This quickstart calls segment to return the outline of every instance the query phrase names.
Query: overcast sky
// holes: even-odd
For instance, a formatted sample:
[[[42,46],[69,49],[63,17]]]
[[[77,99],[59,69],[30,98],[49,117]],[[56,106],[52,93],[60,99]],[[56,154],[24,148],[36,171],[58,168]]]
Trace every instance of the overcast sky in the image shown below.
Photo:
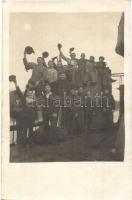
[[[31,71],[26,72],[22,61],[23,57],[24,48],[29,45],[33,47],[35,51],[35,55],[28,56],[29,61],[33,61],[36,62],[36,58],[41,55],[43,51],[49,51],[50,55],[47,61],[52,57],[58,55],[57,44],[62,43],[64,52],[68,57],[68,52],[70,47],[75,47],[75,51],[77,55],[77,58],[79,58],[81,52],[85,52],[87,59],[90,55],[94,55],[97,61],[99,56],[104,56],[108,65],[111,69],[112,73],[119,72],[123,72],[123,58],[115,53],[115,49],[117,38],[118,24],[120,20],[121,13],[12,13],[10,17],[10,74],[15,74],[17,78],[19,85],[23,91],[27,82],[31,75]],[[113,90],[114,94],[117,99],[118,92],[117,90]],[[114,83],[114,89],[119,85]],[[9,88],[13,89],[12,84]]]

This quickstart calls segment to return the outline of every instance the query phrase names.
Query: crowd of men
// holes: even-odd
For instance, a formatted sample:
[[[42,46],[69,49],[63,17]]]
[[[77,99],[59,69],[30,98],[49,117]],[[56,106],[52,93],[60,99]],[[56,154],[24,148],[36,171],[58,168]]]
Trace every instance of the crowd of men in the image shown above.
[[[94,132],[105,131],[113,127],[113,111],[115,108],[115,104],[112,92],[112,84],[115,80],[111,79],[111,70],[107,65],[103,56],[100,56],[98,61],[95,61],[94,56],[90,56],[87,60],[84,53],[81,53],[80,59],[76,58],[76,54],[74,52],[74,48],[69,48],[69,57],[66,57],[63,53],[61,44],[58,44],[58,56],[53,58],[46,63],[46,58],[48,58],[48,52],[43,52],[41,57],[36,58],[38,63],[28,62],[27,58],[27,54],[35,53],[34,52],[33,48],[29,46],[25,48],[23,62],[26,70],[32,70],[32,75],[28,82],[24,94],[20,89],[17,83],[16,77],[12,74],[9,78],[10,81],[14,82],[16,88],[17,89],[10,94],[10,111],[11,117],[16,119],[17,125],[17,143],[25,144],[27,141],[27,131],[28,129],[28,139],[32,141],[33,133],[33,127],[36,121],[38,122],[42,122],[43,130],[48,133],[50,131],[54,134],[58,128],[65,129],[68,135],[81,134],[84,132],[90,133]],[[64,66],[63,62],[64,60],[66,64]]]

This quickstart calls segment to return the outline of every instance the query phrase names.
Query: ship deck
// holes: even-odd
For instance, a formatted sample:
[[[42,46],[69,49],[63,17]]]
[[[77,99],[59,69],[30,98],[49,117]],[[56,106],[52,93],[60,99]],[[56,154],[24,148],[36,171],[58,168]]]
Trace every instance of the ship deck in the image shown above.
[[[76,161],[123,161],[124,150],[124,146],[122,142],[123,141],[124,142],[123,138],[124,136],[124,121],[122,120],[120,125],[117,130],[117,128],[112,132],[83,133],[79,135],[68,136],[67,135],[63,141],[57,142],[54,144],[43,144],[39,145],[35,144],[29,144],[25,146],[19,145],[14,145],[10,147],[10,162],[62,162],[71,161],[69,162]],[[117,141],[118,138],[118,143]]]

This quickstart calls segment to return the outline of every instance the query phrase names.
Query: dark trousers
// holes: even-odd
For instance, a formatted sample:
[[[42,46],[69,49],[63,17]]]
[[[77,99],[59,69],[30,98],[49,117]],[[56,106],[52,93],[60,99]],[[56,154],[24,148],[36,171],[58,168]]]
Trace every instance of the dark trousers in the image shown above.
[[[33,132],[33,128],[36,115],[36,113],[34,109],[35,108],[25,108],[27,109],[23,109],[21,112],[17,113],[15,119],[16,117],[17,129],[17,143],[20,144],[26,144],[29,140],[29,142],[32,141]],[[29,131],[29,135],[27,135],[28,132],[26,131]]]
[[[113,127],[113,112],[109,111],[105,112],[103,114],[104,125],[104,129],[112,129]]]
[[[83,130],[84,126],[84,114],[83,109],[78,109],[80,110],[76,109],[78,110],[69,110],[69,112],[67,114],[67,120],[66,127],[69,134],[81,134]]]
[[[27,125],[27,122],[24,123],[20,121],[18,122],[17,123],[17,144],[27,144],[25,143],[30,142],[32,141],[33,133],[33,122],[31,125],[31,123]],[[29,132],[29,136],[28,134]]]
[[[45,131],[47,128],[48,130],[50,126],[49,125],[49,121],[51,125],[51,127],[52,129],[57,127],[58,115],[58,114],[57,112],[55,117],[53,114],[53,112],[49,112],[45,111],[43,113],[44,125]]]
[[[66,129],[68,125],[69,117],[69,108],[63,107],[62,108],[61,122],[61,126]]]
[[[86,128],[87,132],[90,128],[90,125],[92,121],[92,111],[86,108],[84,108],[84,124]]]

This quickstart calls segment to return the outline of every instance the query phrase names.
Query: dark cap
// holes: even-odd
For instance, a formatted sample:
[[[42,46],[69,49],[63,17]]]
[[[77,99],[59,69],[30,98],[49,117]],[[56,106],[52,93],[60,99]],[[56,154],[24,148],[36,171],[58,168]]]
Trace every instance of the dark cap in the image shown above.
[[[58,43],[60,44],[57,45],[59,50],[62,48],[62,44]]]
[[[33,48],[31,46],[27,46],[26,48],[25,46],[25,52],[26,54],[30,54],[35,53]]]
[[[10,83],[11,82],[16,80],[16,76],[14,75],[10,75],[9,78]]]
[[[45,52],[42,53],[42,57],[45,58],[47,58],[49,55],[49,53],[45,51]]]
[[[74,47],[73,47],[69,49],[69,53],[73,52],[74,51]]]
[[[54,60],[58,58],[56,57],[58,56],[52,58],[53,62]]]

